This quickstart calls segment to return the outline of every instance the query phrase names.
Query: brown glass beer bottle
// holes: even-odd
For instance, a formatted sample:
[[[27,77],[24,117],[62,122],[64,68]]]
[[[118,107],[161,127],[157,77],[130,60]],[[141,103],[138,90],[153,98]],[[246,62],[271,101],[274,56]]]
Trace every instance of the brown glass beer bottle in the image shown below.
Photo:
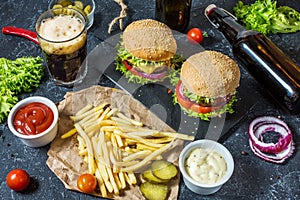
[[[247,30],[242,26],[236,22],[236,18],[227,11],[214,5],[210,5],[205,10],[205,14],[210,23],[223,33],[226,38],[232,45],[233,54],[239,63],[259,82],[261,86],[267,90],[270,94],[282,107],[287,109],[292,114],[296,114],[300,113],[300,67],[298,66],[289,58],[272,42],[264,35],[255,31]]]

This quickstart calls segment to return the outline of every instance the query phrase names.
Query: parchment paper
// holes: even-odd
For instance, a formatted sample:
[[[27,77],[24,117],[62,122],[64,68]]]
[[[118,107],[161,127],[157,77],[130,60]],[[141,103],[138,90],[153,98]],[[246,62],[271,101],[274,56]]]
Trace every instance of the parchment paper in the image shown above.
[[[92,86],[92,87],[76,92],[69,92],[65,94],[65,99],[58,103],[58,108],[60,116],[59,123],[58,133],[49,150],[47,164],[49,167],[63,183],[67,189],[78,191],[77,184],[77,178],[84,173],[88,173],[88,168],[86,162],[78,154],[76,134],[69,138],[65,139],[61,139],[60,136],[64,133],[73,128],[73,124],[69,117],[88,104],[98,105],[104,102],[110,103],[112,108],[113,107],[117,108],[126,115],[142,122],[148,127],[152,127],[153,129],[174,132],[172,129],[152,113],[144,106],[139,102],[123,91],[117,89],[99,86]],[[120,191],[120,196],[112,195],[108,198],[117,199],[144,199],[137,185],[134,185]],[[163,154],[164,159],[177,164],[179,154],[183,146],[183,140],[176,140],[175,145],[167,152]],[[180,173],[178,173],[177,177],[169,183],[170,188],[169,199],[177,199],[178,195],[180,177]],[[136,176],[139,184],[141,181],[140,173],[136,172]],[[102,195],[96,192],[90,195],[100,196]]]

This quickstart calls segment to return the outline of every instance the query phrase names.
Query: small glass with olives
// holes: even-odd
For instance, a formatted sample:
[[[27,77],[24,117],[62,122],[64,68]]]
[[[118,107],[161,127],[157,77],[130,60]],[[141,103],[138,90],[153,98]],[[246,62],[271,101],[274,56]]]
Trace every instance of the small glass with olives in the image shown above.
[[[52,0],[49,5],[48,8],[49,9],[58,8],[62,8],[67,7],[72,8],[81,12],[87,17],[87,21],[88,21],[87,25],[87,29],[88,29],[92,26],[94,19],[95,4],[94,0]]]

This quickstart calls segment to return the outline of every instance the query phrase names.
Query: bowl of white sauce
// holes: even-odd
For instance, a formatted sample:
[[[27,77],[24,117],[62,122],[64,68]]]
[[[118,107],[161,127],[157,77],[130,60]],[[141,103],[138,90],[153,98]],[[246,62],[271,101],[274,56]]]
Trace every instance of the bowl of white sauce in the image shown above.
[[[179,167],[182,174],[185,185],[192,191],[198,194],[207,195],[213,194],[219,190],[222,186],[225,183],[229,180],[233,173],[234,169],[234,162],[231,154],[226,147],[219,143],[212,140],[202,139],[190,143],[183,149],[179,157]]]

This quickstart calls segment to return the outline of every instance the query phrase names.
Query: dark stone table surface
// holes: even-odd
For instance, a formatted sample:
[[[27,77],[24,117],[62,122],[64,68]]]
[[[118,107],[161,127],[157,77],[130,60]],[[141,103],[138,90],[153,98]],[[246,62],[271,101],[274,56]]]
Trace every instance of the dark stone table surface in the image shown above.
[[[237,114],[239,118],[230,127],[220,142],[226,146],[232,154],[235,162],[235,168],[232,178],[216,193],[209,196],[198,195],[190,191],[181,180],[178,199],[275,199],[300,199],[300,156],[299,152],[300,138],[300,115],[291,115],[282,110],[272,99],[266,91],[242,68],[243,84],[248,86],[241,92],[245,95],[239,100],[249,103],[248,109]],[[14,199],[99,199],[85,194],[67,190],[62,183],[46,165],[48,145],[41,148],[28,148],[10,132],[6,122],[0,125],[0,198],[5,200]],[[256,117],[262,115],[280,116],[290,127],[292,131],[296,148],[292,157],[283,164],[275,164],[264,161],[254,155],[249,147],[247,130],[250,122]],[[206,49],[218,50],[233,58],[230,45],[219,31],[212,27],[204,17],[203,11],[211,2],[231,12],[237,0],[228,1],[222,0],[193,0],[189,28],[199,27],[208,33],[208,38],[205,38],[201,45]],[[47,9],[49,1],[29,0],[9,1],[1,1],[0,8],[0,26],[13,26],[25,28],[34,31],[35,21],[40,14]],[[104,40],[120,32],[116,24],[111,34],[107,33],[108,25],[111,20],[119,14],[120,8],[113,0],[96,0],[95,21],[89,32],[88,39],[88,50],[90,51]],[[14,59],[24,56],[42,56],[40,48],[26,39],[14,36],[0,34],[0,57]],[[300,67],[300,32],[290,34],[279,34],[268,37],[279,47]],[[142,1],[136,0],[124,0],[128,7],[128,15],[124,20],[125,26],[135,20],[146,18],[154,18],[155,0]],[[32,182],[29,189],[22,193],[14,192],[7,187],[5,180],[7,173],[14,168],[25,168],[31,176]],[[30,96],[37,95],[45,96],[56,102],[60,102],[67,91],[73,91],[70,89],[56,86],[50,79],[47,73],[39,88],[33,92],[20,95],[20,99]],[[278,5],[288,5],[300,11],[300,5],[298,0],[278,0]],[[103,78],[100,82],[101,85],[114,86],[108,79]],[[246,4],[254,1],[247,0]]]

